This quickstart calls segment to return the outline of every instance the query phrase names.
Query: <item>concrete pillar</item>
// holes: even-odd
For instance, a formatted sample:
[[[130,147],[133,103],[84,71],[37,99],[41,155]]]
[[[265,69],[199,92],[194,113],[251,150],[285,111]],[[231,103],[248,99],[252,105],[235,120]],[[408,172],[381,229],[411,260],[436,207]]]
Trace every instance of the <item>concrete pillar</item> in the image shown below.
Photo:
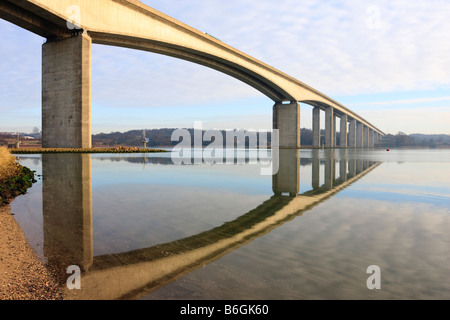
[[[347,147],[347,128],[348,116],[345,114],[341,116],[340,128],[340,147]]]
[[[333,128],[332,132],[333,136],[333,146],[336,147],[337,145],[337,139],[336,128],[337,120],[337,116],[334,112],[333,119]]]
[[[299,150],[283,149],[279,151],[279,169],[277,173],[272,177],[272,185],[273,191],[275,195],[280,195],[284,193],[290,195],[288,196],[295,197],[299,193],[300,179],[300,165]]]
[[[335,134],[333,131],[335,127],[334,126],[334,111],[332,107],[327,107],[325,110],[325,146],[328,148],[334,148],[335,146],[335,141],[334,136],[335,138]]]
[[[91,148],[91,54],[92,40],[88,35],[82,34],[58,41],[51,41],[44,44],[42,48],[42,147],[79,148]]]
[[[353,148],[357,147],[356,146],[356,120],[354,119],[350,119],[349,128],[348,147]]]
[[[371,129],[369,129],[369,145],[372,149],[374,146],[374,131]]]
[[[297,102],[293,102],[289,104],[276,103],[273,108],[273,129],[279,129],[279,144],[280,148],[300,148],[300,106]]]
[[[42,154],[42,168],[43,176],[42,189],[44,244],[44,256],[56,270],[66,270],[69,265],[76,265],[86,271],[93,263],[92,195],[91,154]]]
[[[363,125],[363,146],[367,148],[367,147],[371,147],[369,145],[369,128],[365,125]]]
[[[314,107],[313,110],[312,128],[313,134],[313,147],[315,148],[319,148],[320,146],[320,108],[318,107]]]
[[[359,122],[357,123],[356,134],[356,145],[359,149],[360,148],[364,147],[363,142],[363,124]]]

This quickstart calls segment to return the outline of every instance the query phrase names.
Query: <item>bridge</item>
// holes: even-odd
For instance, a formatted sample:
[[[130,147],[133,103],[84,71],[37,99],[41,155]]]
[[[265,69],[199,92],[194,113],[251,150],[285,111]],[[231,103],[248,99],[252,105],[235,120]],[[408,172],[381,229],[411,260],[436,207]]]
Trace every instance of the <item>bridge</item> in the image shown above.
[[[335,195],[358,180],[378,166],[378,162],[367,160],[357,155],[356,150],[340,149],[311,150],[311,187],[306,191],[300,192],[300,156],[297,150],[285,149],[280,151],[280,170],[272,178],[272,187],[273,195],[255,208],[231,221],[226,222],[221,225],[186,238],[126,252],[94,256],[93,249],[93,224],[91,155],[87,154],[76,154],[60,155],[44,154],[42,158],[43,180],[43,206],[44,254],[50,269],[55,271],[60,279],[65,299],[122,299],[133,298],[143,293],[148,293],[168,284],[184,275],[220,258],[236,249],[298,217]],[[69,265],[76,265],[82,268],[81,281],[83,290],[68,290],[66,286],[67,275],[66,270]],[[149,163],[158,163],[158,158],[148,158]],[[166,165],[175,165],[168,161]]]
[[[321,132],[320,123],[321,111],[325,112],[325,147],[330,148],[336,147],[336,119],[340,117],[340,140],[339,147],[373,147],[385,133],[351,110],[317,90],[282,72],[238,50],[203,32],[197,30],[135,0],[1,0],[0,5],[0,17],[47,39],[42,49],[42,123],[43,147],[91,148],[91,54],[92,44],[101,44],[136,49],[171,56],[200,64],[227,74],[244,82],[253,87],[274,101],[273,112],[273,129],[279,129],[280,148],[300,148],[300,103],[311,105],[313,109],[313,147],[321,147]]]

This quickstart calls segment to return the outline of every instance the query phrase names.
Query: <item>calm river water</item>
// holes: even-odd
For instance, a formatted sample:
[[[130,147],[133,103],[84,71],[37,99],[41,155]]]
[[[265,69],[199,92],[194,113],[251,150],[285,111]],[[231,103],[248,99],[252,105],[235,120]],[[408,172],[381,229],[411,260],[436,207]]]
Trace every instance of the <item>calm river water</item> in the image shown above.
[[[280,150],[278,172],[274,175],[261,174],[268,161],[248,161],[244,163],[202,164],[174,164],[170,154],[99,154],[19,155],[20,163],[36,171],[40,178],[27,193],[13,201],[11,209],[30,243],[41,258],[59,277],[67,299],[240,299],[288,300],[319,299],[450,299],[450,150],[329,150],[302,150]],[[81,271],[81,289],[69,290],[66,284],[69,266],[79,267]]]

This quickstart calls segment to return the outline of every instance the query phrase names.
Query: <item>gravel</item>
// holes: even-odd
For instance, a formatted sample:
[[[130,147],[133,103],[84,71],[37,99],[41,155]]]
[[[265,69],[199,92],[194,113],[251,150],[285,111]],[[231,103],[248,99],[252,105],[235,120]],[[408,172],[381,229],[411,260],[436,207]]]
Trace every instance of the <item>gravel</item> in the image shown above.
[[[0,300],[62,300],[62,296],[59,285],[29,245],[19,225],[11,214],[9,205],[4,205],[0,207]]]

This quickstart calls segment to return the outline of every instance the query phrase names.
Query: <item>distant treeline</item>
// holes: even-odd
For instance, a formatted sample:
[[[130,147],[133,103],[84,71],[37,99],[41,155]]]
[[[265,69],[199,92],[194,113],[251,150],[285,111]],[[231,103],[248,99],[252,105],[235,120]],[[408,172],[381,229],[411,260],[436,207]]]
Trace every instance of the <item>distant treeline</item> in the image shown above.
[[[402,132],[400,132],[394,135],[390,134],[385,135],[378,144],[379,147],[428,147],[433,148],[446,147],[450,147],[450,134],[412,134],[408,135]],[[111,146],[120,146],[139,147],[143,146],[143,130],[133,130],[125,132],[121,132],[103,133],[92,135],[92,141],[94,146],[102,147]],[[170,128],[165,128],[161,129],[151,129],[145,130],[145,135],[149,140],[147,147],[171,147],[179,144],[181,140],[176,141],[172,141],[172,132],[177,129]],[[301,146],[312,146],[312,129],[301,128]],[[8,145],[8,142],[14,140],[14,136],[0,133],[0,145]],[[30,136],[40,140],[41,136],[40,132],[34,132],[29,134],[21,133],[21,136]],[[194,129],[187,129],[191,136],[191,144],[194,144]],[[325,142],[325,134],[323,129],[321,132],[321,145],[323,146]],[[226,143],[226,131],[221,130],[224,146]],[[267,145],[271,146],[271,134],[267,133]],[[337,146],[339,145],[340,139],[339,131],[336,135]],[[203,141],[203,146],[207,146],[213,141]],[[248,137],[245,144],[248,145]]]
[[[131,146],[143,146],[143,130],[133,130],[122,133],[120,132],[104,133],[96,134],[92,136],[92,143],[98,146],[112,146],[116,145]],[[172,141],[172,135],[175,129],[167,128],[162,129],[155,129],[145,130],[145,137],[149,139],[147,146],[150,147],[168,147],[178,145],[182,140],[180,137],[177,141]],[[303,128],[305,129],[301,129],[301,145],[312,145],[312,130]],[[271,133],[269,132],[262,137],[260,133],[256,132],[255,135],[257,139],[257,145],[260,146],[264,138],[267,142],[267,146],[271,146]],[[223,130],[219,130],[221,133],[223,145],[226,146],[227,142],[227,131]],[[249,138],[252,134],[246,131],[241,131],[240,133],[244,135],[246,147],[249,143]],[[191,145],[194,145],[194,129],[185,129],[190,133],[191,141]],[[202,139],[202,145],[207,146],[215,141],[213,137],[212,141]],[[237,132],[237,136],[239,136],[239,129]],[[235,138],[235,143],[237,143],[237,138]],[[201,136],[205,133],[204,129]]]
[[[377,145],[381,147],[400,147],[404,146],[419,147],[450,147],[450,135],[442,134],[413,134],[407,135],[404,133],[400,132],[395,135],[389,134],[385,135]],[[130,146],[143,146],[143,130],[132,130],[123,133],[119,132],[105,133],[96,134],[92,136],[92,140],[95,145],[102,146],[113,146],[117,145]],[[176,141],[172,141],[172,132],[177,129],[168,128],[162,129],[153,129],[145,130],[145,135],[149,140],[147,147],[168,147],[177,145],[181,142],[181,138]],[[301,128],[301,146],[312,146],[312,129]],[[191,136],[191,144],[194,144],[194,129],[187,129]],[[223,144],[226,145],[226,131],[220,129],[223,139]],[[267,145],[271,146],[271,134],[267,133]],[[324,145],[324,130],[321,131],[321,145]],[[213,141],[203,141],[203,146],[208,146]],[[336,135],[337,144],[339,144],[340,136],[338,131]],[[248,145],[248,137],[245,144]]]
[[[389,147],[428,147],[433,148],[446,147],[450,147],[450,135],[442,134],[412,134],[408,135],[402,132],[400,132],[395,135],[388,134],[383,137],[378,146]]]

